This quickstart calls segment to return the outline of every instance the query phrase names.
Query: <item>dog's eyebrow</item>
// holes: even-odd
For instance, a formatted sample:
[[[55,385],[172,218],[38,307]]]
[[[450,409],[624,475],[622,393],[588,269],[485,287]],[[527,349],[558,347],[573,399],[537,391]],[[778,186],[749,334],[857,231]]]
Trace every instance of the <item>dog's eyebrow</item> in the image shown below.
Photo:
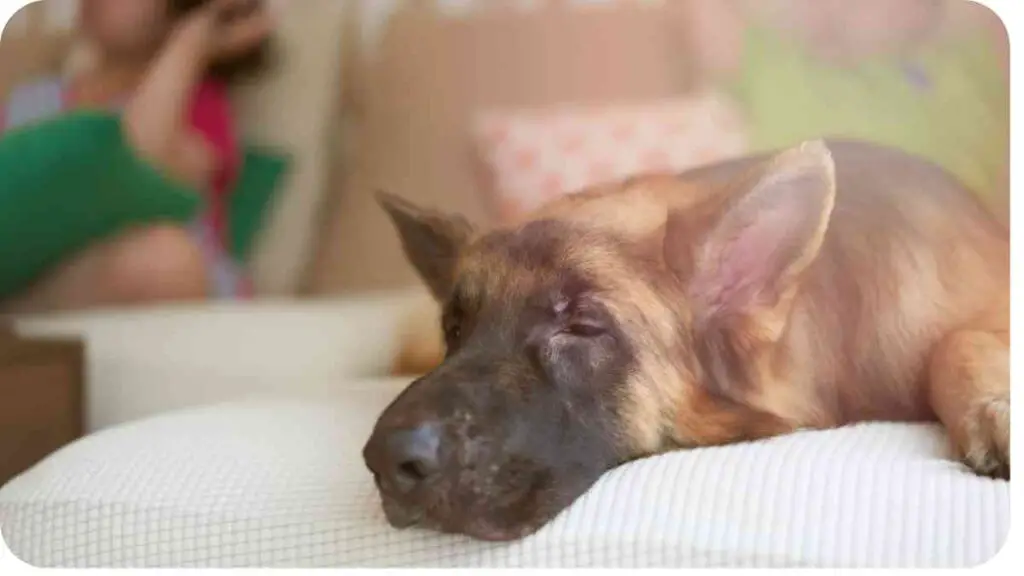
[[[442,307],[441,311],[444,318],[452,317],[461,321],[471,319],[479,310],[484,301],[484,295],[480,290],[477,279],[469,278],[463,278],[456,282],[452,289],[449,297]]]
[[[489,240],[495,254],[499,254],[510,263],[514,265],[543,269],[556,269],[560,267],[560,256],[564,253],[566,244],[579,235],[565,223],[555,220],[537,220],[526,224],[517,230],[506,231],[493,235]]]

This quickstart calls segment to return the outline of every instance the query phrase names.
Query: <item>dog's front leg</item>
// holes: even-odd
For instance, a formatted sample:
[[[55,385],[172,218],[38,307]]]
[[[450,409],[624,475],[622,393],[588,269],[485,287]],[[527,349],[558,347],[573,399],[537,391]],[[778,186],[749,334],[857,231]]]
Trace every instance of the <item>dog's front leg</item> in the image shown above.
[[[946,427],[959,457],[969,466],[980,474],[1008,479],[1010,466],[1010,372],[1009,331],[966,330],[951,333],[944,338],[932,353],[930,368],[930,402],[939,419]]]

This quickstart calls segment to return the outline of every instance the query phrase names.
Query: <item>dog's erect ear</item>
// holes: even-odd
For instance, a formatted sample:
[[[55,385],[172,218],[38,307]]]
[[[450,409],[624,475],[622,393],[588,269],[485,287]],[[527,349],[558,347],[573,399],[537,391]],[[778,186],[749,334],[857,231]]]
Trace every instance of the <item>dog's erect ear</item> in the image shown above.
[[[459,252],[472,235],[472,227],[464,218],[421,208],[395,195],[377,191],[376,196],[378,202],[387,213],[398,231],[405,254],[437,301],[444,301],[449,295]]]
[[[697,325],[713,323],[716,318],[742,322],[745,330],[752,331],[747,337],[772,341],[780,336],[798,278],[817,255],[830,219],[835,197],[835,169],[831,154],[823,141],[811,141],[782,152],[769,161],[756,177],[745,183],[731,204],[718,214],[697,238],[690,237],[689,246],[666,245],[667,262],[672,265],[670,256],[674,250],[687,260],[689,297]],[[665,240],[670,244],[678,235],[672,233],[671,217]]]

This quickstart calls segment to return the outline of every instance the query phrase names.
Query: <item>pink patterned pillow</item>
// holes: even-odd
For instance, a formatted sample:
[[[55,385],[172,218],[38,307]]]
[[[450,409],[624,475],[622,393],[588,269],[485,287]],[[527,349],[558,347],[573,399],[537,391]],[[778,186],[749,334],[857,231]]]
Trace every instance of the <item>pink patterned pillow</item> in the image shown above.
[[[747,141],[741,116],[730,101],[718,93],[704,92],[676,100],[627,105],[613,105],[596,107],[568,106],[547,109],[489,110],[479,115],[473,127],[476,145],[489,177],[488,199],[496,209],[500,219],[508,219],[529,211],[558,196],[641,173],[680,172],[689,168],[741,155],[747,150]]]

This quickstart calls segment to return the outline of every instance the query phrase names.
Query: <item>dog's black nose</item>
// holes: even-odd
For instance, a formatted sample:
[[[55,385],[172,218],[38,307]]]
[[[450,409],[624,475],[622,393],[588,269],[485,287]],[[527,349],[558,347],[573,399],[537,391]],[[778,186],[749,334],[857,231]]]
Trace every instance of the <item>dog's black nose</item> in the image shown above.
[[[373,468],[375,473],[381,476],[381,480],[387,482],[402,492],[409,492],[422,484],[440,472],[440,426],[432,421],[412,428],[395,429],[385,432],[380,447],[383,452]]]

